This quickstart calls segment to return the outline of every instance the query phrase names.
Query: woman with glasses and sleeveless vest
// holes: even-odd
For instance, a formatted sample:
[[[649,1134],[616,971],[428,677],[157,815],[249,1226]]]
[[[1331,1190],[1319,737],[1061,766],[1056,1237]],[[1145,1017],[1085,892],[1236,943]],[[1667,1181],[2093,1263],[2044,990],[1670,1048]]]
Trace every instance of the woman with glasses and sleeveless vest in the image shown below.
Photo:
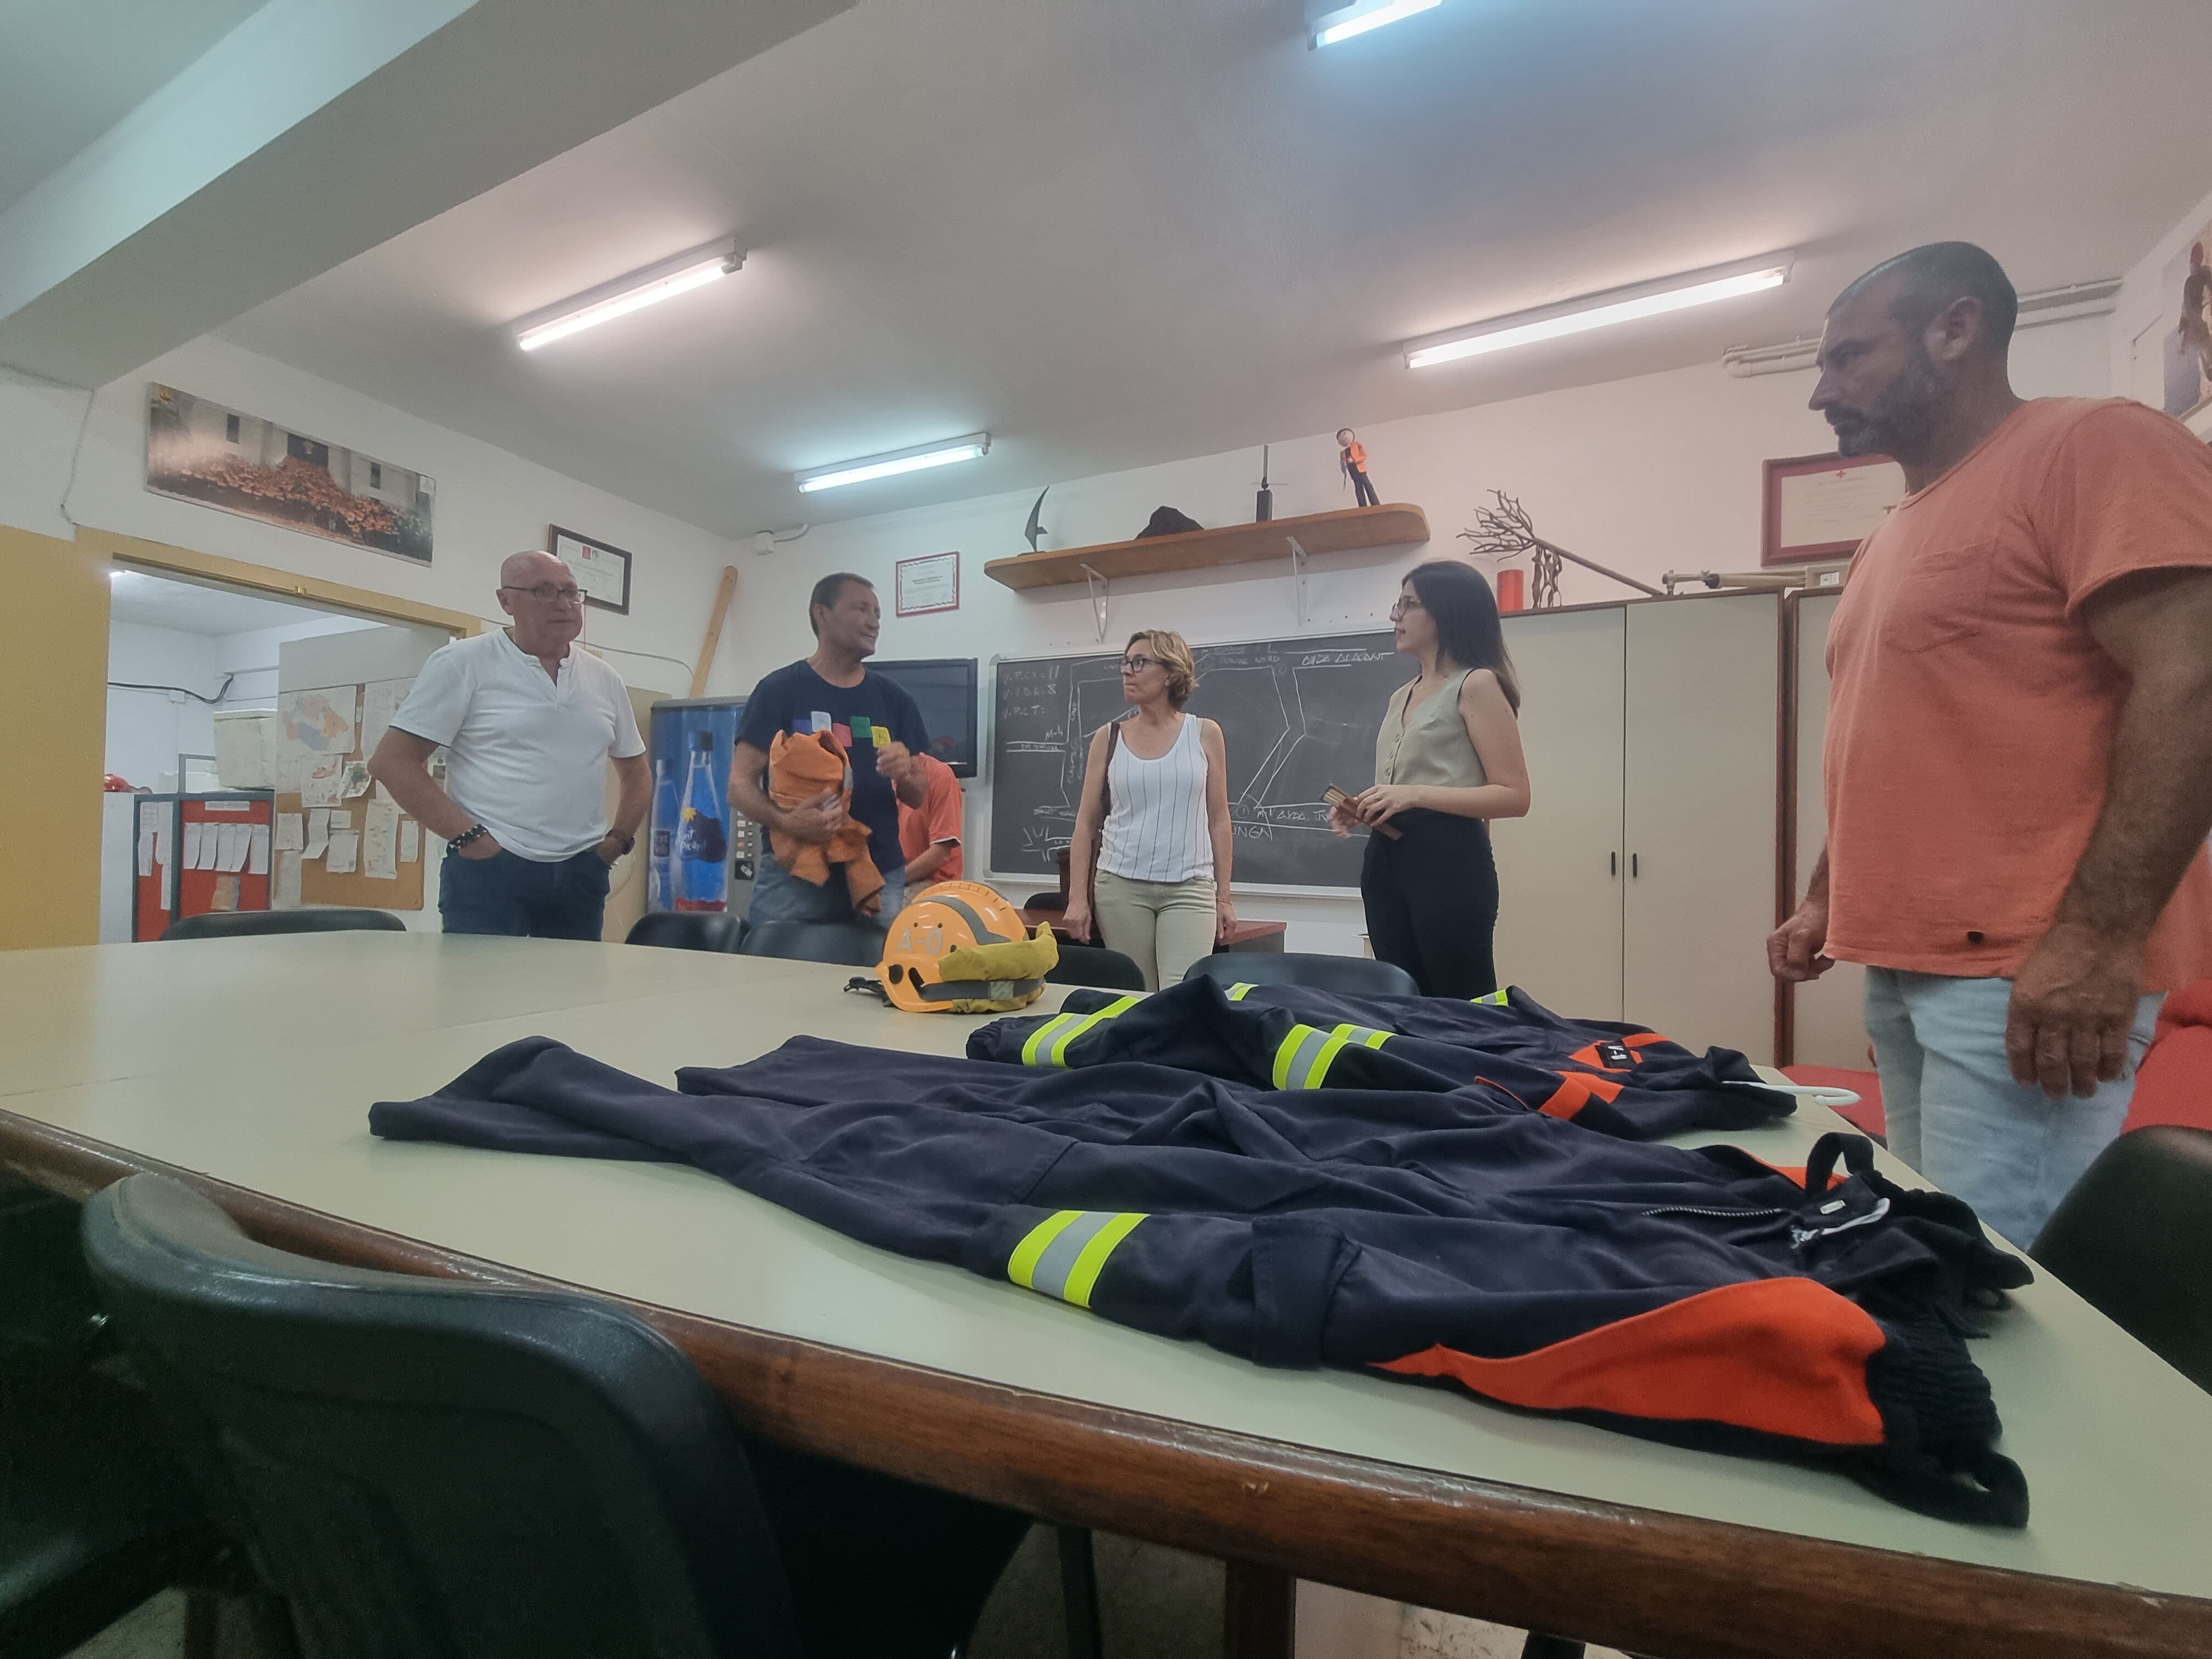
[[[1425,994],[1470,999],[1498,988],[1492,945],[1499,895],[1486,822],[1527,814],[1531,796],[1517,725],[1519,692],[1490,586],[1477,571],[1456,562],[1438,560],[1418,566],[1407,575],[1391,613],[1396,649],[1420,661],[1419,676],[1391,698],[1378,731],[1375,784],[1330,814],[1338,834],[1370,828],[1360,887],[1374,956],[1407,969]],[[1384,824],[1398,832],[1395,840],[1378,830]]]
[[[1104,945],[1134,959],[1149,990],[1176,982],[1236,921],[1229,892],[1234,828],[1229,812],[1224,744],[1218,723],[1182,712],[1196,684],[1189,647],[1176,632],[1145,629],[1131,635],[1121,662],[1122,694],[1136,711],[1098,730],[1091,742],[1071,852],[1069,896],[1063,925],[1079,939],[1096,932]]]

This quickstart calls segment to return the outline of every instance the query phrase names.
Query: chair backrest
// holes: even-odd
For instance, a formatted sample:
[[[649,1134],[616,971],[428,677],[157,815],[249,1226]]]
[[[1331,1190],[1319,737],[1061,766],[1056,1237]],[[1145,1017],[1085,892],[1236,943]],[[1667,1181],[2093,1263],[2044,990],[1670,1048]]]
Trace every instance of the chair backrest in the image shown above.
[[[2107,1146],[2066,1195],[2040,1232],[2030,1253],[2036,1261],[2200,1386],[2212,1392],[2212,1130],[2155,1125],[2125,1133]]]
[[[750,924],[740,949],[744,955],[872,967],[883,959],[886,938],[884,929],[863,921],[811,922],[776,921]]]
[[[1314,953],[1219,952],[1196,959],[1182,977],[1207,976],[1224,983],[1291,984],[1349,995],[1419,996],[1420,988],[1412,976],[1397,965],[1370,958]]]
[[[1045,975],[1048,983],[1140,991],[1146,990],[1142,972],[1134,960],[1125,954],[1108,948],[1063,942],[1060,944],[1058,964]]]
[[[214,912],[183,918],[166,928],[161,937],[166,940],[347,931],[405,932],[405,924],[398,915],[378,908],[318,908],[285,910]]]
[[[735,1426],[686,1357],[628,1310],[580,1295],[419,1279],[324,1264],[250,1243],[216,1206],[176,1182],[143,1174],[109,1187],[86,1206],[86,1255],[108,1310],[210,1504],[292,1606],[308,1652],[334,1659],[538,1659],[547,1653],[696,1656],[799,1653],[789,1591]]]
[[[626,944],[725,953],[738,953],[747,930],[744,919],[727,912],[695,912],[667,911],[642,915],[626,933]]]

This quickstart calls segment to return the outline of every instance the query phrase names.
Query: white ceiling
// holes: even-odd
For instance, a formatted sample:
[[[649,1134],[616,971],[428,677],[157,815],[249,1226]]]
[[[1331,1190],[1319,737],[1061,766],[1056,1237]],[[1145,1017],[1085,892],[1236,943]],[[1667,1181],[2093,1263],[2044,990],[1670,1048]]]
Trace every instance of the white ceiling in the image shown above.
[[[322,624],[311,631],[335,633],[380,626],[368,619],[157,576],[145,572],[125,569],[114,575],[111,594],[112,620],[196,635],[219,636],[278,627]]]
[[[1711,360],[1724,346],[1813,331],[1835,290],[1870,263],[1919,240],[1964,236],[1997,252],[2023,289],[2120,274],[2212,184],[2212,40],[2202,0],[1862,0],[1851,6],[1739,0],[1462,0],[1322,52],[1304,48],[1297,0],[1115,0],[1112,4],[870,1],[251,312],[221,331],[228,338],[725,534],[957,498]],[[1403,338],[1596,290],[1794,247],[1796,278],[1771,295],[1415,374],[1394,349]],[[736,278],[531,355],[513,348],[509,319],[730,231],[753,250]],[[802,499],[792,471],[984,428],[994,438],[984,460]]]
[[[201,55],[261,5],[264,0],[0,0],[0,210],[3,210]]]

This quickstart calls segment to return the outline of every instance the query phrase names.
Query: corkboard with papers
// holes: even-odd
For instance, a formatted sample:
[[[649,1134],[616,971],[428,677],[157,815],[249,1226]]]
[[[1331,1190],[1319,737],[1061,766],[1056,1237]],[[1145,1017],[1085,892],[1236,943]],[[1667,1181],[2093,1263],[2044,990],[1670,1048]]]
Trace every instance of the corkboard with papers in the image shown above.
[[[276,808],[274,908],[325,905],[409,911],[424,908],[426,838],[420,826],[368,777],[366,763],[412,680],[386,680],[279,694]]]

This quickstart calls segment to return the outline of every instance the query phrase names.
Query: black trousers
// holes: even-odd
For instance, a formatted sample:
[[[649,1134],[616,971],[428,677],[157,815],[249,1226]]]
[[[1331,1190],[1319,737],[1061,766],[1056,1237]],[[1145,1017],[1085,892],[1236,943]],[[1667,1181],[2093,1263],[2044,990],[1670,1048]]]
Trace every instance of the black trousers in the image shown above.
[[[1395,842],[1376,833],[1368,839],[1360,888],[1374,956],[1407,969],[1425,994],[1468,1000],[1498,989],[1492,939],[1500,896],[1487,827],[1483,821],[1431,811],[1414,810],[1389,820],[1401,834]]]
[[[1349,467],[1348,471],[1355,489],[1356,504],[1359,506],[1372,506],[1379,504],[1376,494],[1364,470],[1358,467]]]

